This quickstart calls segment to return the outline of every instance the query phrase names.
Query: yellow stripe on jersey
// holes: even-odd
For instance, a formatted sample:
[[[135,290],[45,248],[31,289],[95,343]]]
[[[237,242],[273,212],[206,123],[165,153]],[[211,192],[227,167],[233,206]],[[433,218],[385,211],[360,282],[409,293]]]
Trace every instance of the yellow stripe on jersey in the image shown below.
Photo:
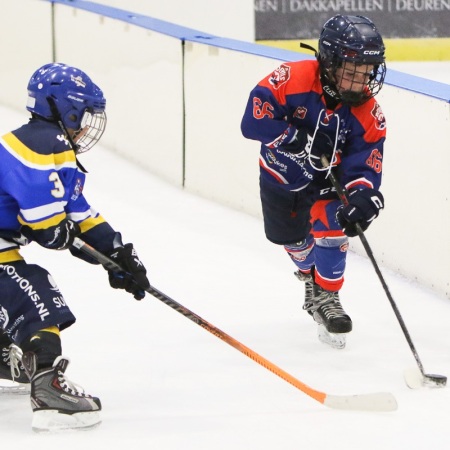
[[[30,227],[30,228],[34,230],[41,229],[46,229],[57,225],[63,220],[66,218],[66,214],[67,213],[63,212],[59,214],[57,214],[45,220],[40,221],[36,222],[27,222],[20,216],[18,216],[18,220],[21,225],[25,225]]]
[[[2,137],[3,142],[6,144],[5,147],[12,155],[23,162],[27,166],[35,169],[46,170],[56,167],[56,168],[64,166],[69,167],[76,167],[76,159],[74,150],[69,150],[56,154],[42,155],[32,150],[25,145],[10,132]]]
[[[9,250],[2,252],[0,252],[0,263],[5,263],[19,261],[24,259],[20,254],[18,249],[17,248],[15,249]]]
[[[82,233],[86,232],[98,225],[105,222],[105,219],[100,215],[96,216],[98,217],[90,217],[83,221],[79,223],[81,230]]]
[[[58,327],[56,326],[53,326],[39,330],[39,332],[46,332],[53,333],[59,336],[60,336],[60,331]]]

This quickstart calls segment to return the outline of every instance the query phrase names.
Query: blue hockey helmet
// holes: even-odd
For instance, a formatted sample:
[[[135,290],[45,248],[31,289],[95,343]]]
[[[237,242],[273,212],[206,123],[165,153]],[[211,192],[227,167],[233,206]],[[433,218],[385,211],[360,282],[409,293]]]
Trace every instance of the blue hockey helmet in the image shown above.
[[[28,93],[27,110],[36,115],[51,121],[61,122],[64,127],[64,131],[72,130],[73,134],[71,138],[76,142],[76,149],[77,153],[89,150],[100,138],[106,126],[106,116],[105,112],[106,102],[101,89],[93,83],[89,76],[79,69],[60,63],[49,63],[36,70],[30,79],[28,85]]]
[[[329,84],[336,86],[336,70],[348,62],[357,66],[368,65],[373,66],[368,78],[368,87],[358,99],[353,96],[347,99],[350,104],[361,104],[377,94],[381,90],[386,73],[385,58],[385,47],[381,35],[372,21],[364,16],[354,16],[336,15],[327,21],[323,27],[319,40],[319,50],[318,57],[322,75]],[[340,96],[345,103],[345,94]]]

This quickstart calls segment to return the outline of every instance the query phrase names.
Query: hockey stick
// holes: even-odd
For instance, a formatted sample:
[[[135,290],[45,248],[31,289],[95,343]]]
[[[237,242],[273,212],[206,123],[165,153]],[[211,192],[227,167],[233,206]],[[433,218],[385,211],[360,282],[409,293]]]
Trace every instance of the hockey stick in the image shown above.
[[[415,369],[406,371],[404,374],[407,385],[413,389],[423,386],[438,387],[444,387],[447,382],[447,377],[443,375],[431,374],[426,374],[422,363],[404,321],[382,274],[369,244],[359,223],[355,223],[355,227],[359,237],[381,283],[388,299],[392,307],[419,368],[420,374]],[[330,180],[336,191],[343,205],[347,206],[349,203],[347,192],[341,185],[334,174],[330,169],[329,174]],[[329,162],[326,156],[322,154],[321,160],[323,167],[329,167]]]
[[[219,329],[157,289],[151,286],[145,291],[220,339],[236,349],[265,368],[291,384],[298,389],[320,403],[328,407],[335,409],[369,411],[392,411],[397,409],[397,404],[394,396],[390,393],[377,393],[353,395],[330,395],[311,388],[235,339]],[[107,269],[118,272],[125,272],[119,265],[83,241],[79,238],[75,238],[73,246],[95,259]]]

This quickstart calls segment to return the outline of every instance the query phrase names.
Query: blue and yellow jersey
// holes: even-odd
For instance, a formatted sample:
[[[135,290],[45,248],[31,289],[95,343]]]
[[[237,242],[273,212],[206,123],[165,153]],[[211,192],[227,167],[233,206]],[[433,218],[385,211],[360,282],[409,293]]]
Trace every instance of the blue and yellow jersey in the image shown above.
[[[83,194],[86,174],[78,167],[75,153],[66,137],[57,124],[40,119],[33,118],[27,124],[0,137],[0,236],[6,236],[10,233],[19,231],[24,224],[34,230],[42,230],[51,229],[65,219],[73,220],[80,225],[84,240],[104,251],[112,248],[112,240],[115,233],[102,216],[90,207]],[[22,259],[17,242],[5,238],[0,238],[0,263]]]

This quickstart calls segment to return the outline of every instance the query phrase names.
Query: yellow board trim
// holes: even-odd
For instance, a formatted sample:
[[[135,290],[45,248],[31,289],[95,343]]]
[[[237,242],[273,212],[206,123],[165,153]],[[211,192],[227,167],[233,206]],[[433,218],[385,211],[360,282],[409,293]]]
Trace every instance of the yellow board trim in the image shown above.
[[[425,38],[391,39],[383,39],[386,47],[386,61],[450,61],[450,37],[448,38]],[[299,47],[299,43],[302,42],[311,46],[316,49],[318,48],[318,39],[297,39],[295,40],[265,40],[257,41],[258,44],[266,45],[272,47],[280,48],[306,54],[313,56],[313,53]]]

